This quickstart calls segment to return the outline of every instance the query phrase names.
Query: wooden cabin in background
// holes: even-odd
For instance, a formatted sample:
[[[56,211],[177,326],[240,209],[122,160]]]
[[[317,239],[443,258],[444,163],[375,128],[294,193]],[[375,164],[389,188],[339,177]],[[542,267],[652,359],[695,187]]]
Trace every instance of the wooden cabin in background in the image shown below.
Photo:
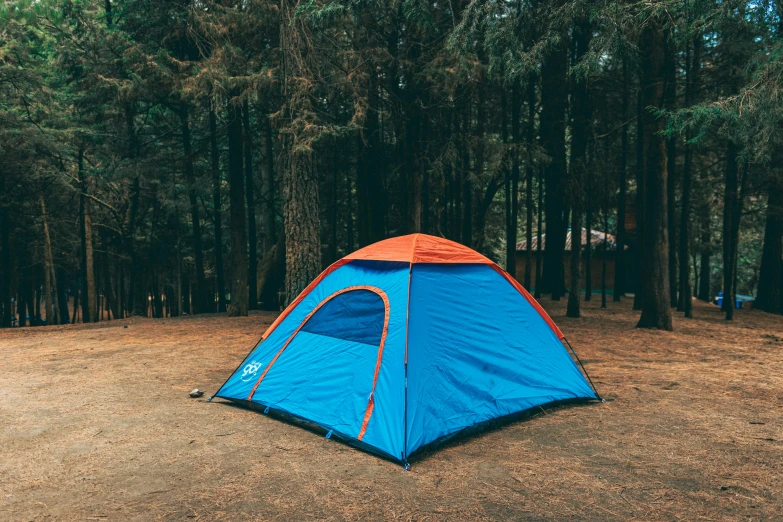
[[[600,292],[601,288],[602,264],[606,261],[606,288],[611,292],[614,287],[616,274],[615,253],[617,246],[615,236],[595,229],[590,229],[589,239],[591,247],[591,283],[593,292]],[[517,243],[516,248],[516,277],[519,282],[524,281],[528,245],[526,239]],[[635,278],[634,271],[633,249],[625,245],[625,261],[626,287],[627,291],[633,292]],[[570,280],[570,260],[572,240],[572,234],[569,228],[566,235],[566,240],[564,256],[565,283],[567,287]],[[535,288],[536,282],[536,260],[538,244],[538,238],[534,235],[532,243],[532,274],[531,279],[532,287]],[[586,229],[582,227],[581,234],[581,243],[583,252],[582,275],[582,290],[585,286],[585,268],[584,261],[587,249],[588,233]],[[544,252],[546,248],[546,234],[542,234],[542,251],[541,259],[544,263]]]

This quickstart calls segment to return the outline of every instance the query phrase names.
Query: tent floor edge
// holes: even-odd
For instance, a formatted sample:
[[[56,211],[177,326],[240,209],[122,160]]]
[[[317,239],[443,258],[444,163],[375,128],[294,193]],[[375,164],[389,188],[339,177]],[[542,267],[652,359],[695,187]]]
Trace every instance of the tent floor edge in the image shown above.
[[[546,413],[546,410],[595,402],[600,402],[604,400],[596,397],[573,397],[575,398],[561,399],[529,407],[522,410],[499,417],[489,419],[436,439],[416,449],[407,457],[406,462],[413,463],[426,459],[433,452],[449,446],[489,432],[514,423],[531,419],[542,412]]]
[[[372,455],[397,464],[405,465],[405,459],[401,459],[381,450],[354,437],[341,432],[333,428],[279,408],[275,408],[259,402],[216,395],[215,397],[229,401],[229,405],[233,405],[264,414],[284,423],[306,430],[321,436],[331,433],[329,440],[336,440]]]

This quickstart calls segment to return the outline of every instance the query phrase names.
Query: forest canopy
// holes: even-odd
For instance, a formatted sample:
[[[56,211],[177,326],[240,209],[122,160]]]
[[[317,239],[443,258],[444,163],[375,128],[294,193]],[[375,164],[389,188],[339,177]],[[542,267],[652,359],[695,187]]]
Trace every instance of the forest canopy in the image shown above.
[[[783,314],[783,1],[452,0],[448,2],[413,0],[221,0],[4,0],[0,6],[0,323],[2,327],[221,312],[242,316],[257,308],[277,310],[291,302],[326,266],[358,248],[386,238],[411,233],[433,234],[467,245],[497,262],[539,298],[568,299],[568,316],[580,316],[580,299],[633,299],[641,327],[671,329],[675,312],[690,316],[693,297],[710,302],[721,291],[727,320],[733,318],[735,295],[755,297],[754,307]]]

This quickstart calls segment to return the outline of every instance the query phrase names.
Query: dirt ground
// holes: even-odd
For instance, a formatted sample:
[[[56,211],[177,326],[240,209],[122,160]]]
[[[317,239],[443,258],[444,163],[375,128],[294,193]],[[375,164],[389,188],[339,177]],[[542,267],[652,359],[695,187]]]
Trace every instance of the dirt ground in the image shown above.
[[[779,520],[783,509],[783,318],[754,311],[740,311],[734,323],[725,322],[716,307],[698,303],[694,320],[675,319],[675,333],[637,330],[629,301],[600,311],[598,296],[586,306],[583,319],[564,319],[564,303],[543,302],[582,357],[606,403],[558,408],[449,445],[414,462],[411,471],[303,429],[226,403],[187,397],[194,386],[211,394],[238,364],[275,315],[258,313],[244,319],[213,316],[161,320],[133,319],[100,324],[7,330],[0,333],[0,520],[244,520],[562,520]]]

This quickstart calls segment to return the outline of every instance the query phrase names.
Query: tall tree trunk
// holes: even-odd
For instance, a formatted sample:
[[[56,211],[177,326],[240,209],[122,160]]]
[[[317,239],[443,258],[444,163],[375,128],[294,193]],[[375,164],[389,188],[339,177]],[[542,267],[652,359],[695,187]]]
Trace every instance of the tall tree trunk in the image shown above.
[[[511,101],[511,139],[512,143],[511,150],[511,175],[509,191],[510,207],[509,225],[507,229],[507,244],[506,261],[507,271],[516,278],[516,248],[518,227],[520,162],[521,145],[520,140],[520,111],[521,105],[519,80],[515,79],[512,84]],[[525,270],[525,277],[524,284],[527,289],[531,289],[531,272],[528,264]],[[528,219],[527,226],[531,226],[532,216],[532,208],[526,208]],[[527,194],[530,200],[531,195],[528,189]]]
[[[47,324],[63,324],[67,322],[62,320],[62,313],[58,297],[57,286],[57,281],[51,245],[51,241],[46,211],[45,199],[42,192],[39,198],[41,210],[41,217],[43,228],[44,250],[44,267],[46,294],[46,302]]]
[[[607,286],[606,288],[607,270],[608,244],[608,229],[609,225],[608,220],[608,208],[604,208],[604,221],[603,225],[604,229],[604,236],[602,256],[601,275],[601,308],[607,308]]]
[[[690,284],[690,252],[689,248],[690,238],[690,214],[692,183],[693,147],[690,143],[692,136],[691,130],[687,129],[684,157],[681,213],[680,220],[679,245],[679,297],[677,310],[684,312],[685,318],[692,318],[692,301],[693,295]],[[687,72],[686,77],[686,97],[685,102],[686,106],[691,106],[697,99],[700,86],[698,81],[698,77],[701,65],[701,38],[698,36],[693,39],[693,47],[689,46],[686,53]]]
[[[243,166],[243,145],[241,111],[236,105],[234,95],[227,105],[228,165],[228,173],[230,205],[231,259],[232,266],[231,295],[231,302],[227,306],[228,316],[248,316],[248,265],[245,202]]]
[[[311,144],[297,141],[305,138],[290,133],[283,139],[283,149],[281,155],[284,159],[283,172],[283,210],[286,262],[285,305],[289,304],[321,272],[320,218],[318,178],[311,152]],[[302,85],[301,79],[308,77],[309,73],[304,68],[301,52],[306,51],[306,44],[302,42],[300,23],[294,16],[295,3],[284,1],[281,17],[281,48],[285,50],[283,56],[284,77],[283,84],[283,99],[287,101],[283,111],[286,125],[304,125],[302,121],[295,123],[301,114],[310,114],[312,110],[308,88]]]
[[[11,273],[10,240],[10,227],[8,207],[10,203],[7,199],[5,174],[0,168],[0,260],[2,263],[2,272],[0,272],[0,297],[2,309],[0,311],[0,327],[11,327],[11,284],[12,280]],[[22,314],[20,311],[20,325],[21,327]]]
[[[739,168],[737,158],[737,145],[730,139],[726,147],[725,189],[724,196],[723,227],[722,233],[723,251],[723,298],[722,311],[726,312],[726,320],[733,320],[735,301],[733,284],[734,250],[734,238],[732,233],[734,217],[734,213],[738,199],[739,175]]]
[[[194,313],[204,312],[208,310],[206,295],[206,286],[204,272],[204,258],[202,245],[201,228],[197,196],[189,122],[189,109],[187,104],[183,102],[180,106],[180,119],[181,125],[185,175],[188,186],[188,194],[190,206],[190,213],[193,237],[192,237],[195,262],[195,268],[196,286],[194,290]]]
[[[249,248],[248,267],[248,309],[255,310],[258,306],[258,292],[257,271],[258,267],[257,250],[257,233],[255,207],[255,193],[253,176],[252,131],[250,125],[249,105],[246,97],[243,104],[244,156],[246,187],[247,214],[248,226],[247,231]]]
[[[511,189],[511,170],[509,163],[513,154],[509,149],[508,137],[507,106],[507,99],[505,85],[501,82],[500,88],[501,106],[501,141],[503,148],[503,154],[501,162],[501,169],[503,173],[505,208],[506,256],[506,271],[514,277],[516,276],[515,271],[510,271],[510,263],[515,265],[515,246],[510,240],[512,225],[511,212],[512,214],[511,203],[512,198]],[[514,223],[512,228],[516,229],[516,223]]]
[[[67,290],[68,290],[66,278],[64,269],[61,267],[56,267],[55,269],[57,285],[56,289],[57,301],[59,308],[57,312],[58,322],[61,324],[70,324],[68,305],[69,300]]]
[[[543,270],[541,284],[543,293],[551,293],[553,300],[560,300],[564,289],[564,254],[566,231],[566,211],[564,203],[566,198],[566,128],[567,82],[566,78],[567,62],[567,48],[565,44],[565,38],[561,38],[562,42],[553,47],[544,59],[542,69],[541,108],[539,133],[543,147],[550,159],[549,163],[545,166],[546,188],[545,202],[546,230]]]
[[[535,292],[534,296],[536,300],[541,298],[542,265],[542,237],[543,225],[544,189],[545,181],[543,168],[539,168],[538,183],[537,218],[537,232],[536,261]]]
[[[471,122],[471,104],[468,102],[463,113],[462,134],[462,162],[460,175],[462,188],[461,206],[462,210],[462,243],[466,246],[471,246],[473,237],[472,219],[473,211],[472,201],[473,199],[473,183],[470,174],[470,146],[471,138],[470,134]]]
[[[477,140],[474,167],[474,177],[479,183],[474,184],[476,207],[474,215],[473,236],[472,247],[481,253],[484,249],[486,214],[499,185],[494,177],[485,191],[482,195],[480,181],[484,178],[485,156],[485,138],[486,120],[485,91],[484,86],[485,76],[479,75],[475,102],[477,107],[476,116],[476,132]],[[490,191],[492,191],[491,197],[487,199]]]
[[[81,187],[79,212],[81,245],[82,289],[82,310],[83,322],[97,322],[98,318],[97,313],[97,294],[95,286],[95,273],[93,257],[92,232],[91,220],[89,210],[89,201],[86,196],[87,192],[87,182],[83,164],[84,151],[80,148],[78,155],[78,163],[79,179]]]
[[[380,139],[378,86],[375,77],[371,75],[368,87],[368,107],[363,129],[359,136],[359,159],[356,182],[358,213],[357,221],[359,246],[363,247],[381,240],[385,237],[385,214],[384,191],[382,175],[383,161]]]
[[[666,139],[668,180],[667,185],[667,231],[670,245],[668,258],[669,272],[669,290],[671,307],[676,307],[678,303],[677,294],[678,289],[677,282],[677,249],[672,246],[677,244],[676,225],[676,167],[677,139],[673,134]],[[664,104],[667,110],[674,111],[676,107],[676,51],[673,40],[673,32],[668,32],[666,36],[664,59]]]
[[[781,293],[783,286],[783,180],[775,178],[770,184],[768,191],[768,201],[762,255],[759,275],[758,294],[754,306],[764,311],[772,313],[783,314],[783,297]]]
[[[572,100],[571,151],[570,178],[568,186],[569,200],[571,207],[571,240],[569,293],[566,316],[571,317],[580,317],[580,292],[581,280],[580,267],[582,259],[581,223],[584,204],[585,183],[588,171],[587,158],[587,146],[592,117],[592,109],[586,77],[574,74],[572,78],[573,92]],[[577,61],[581,59],[587,51],[591,37],[591,28],[588,16],[585,12],[578,19],[574,28],[574,41]],[[586,240],[589,248],[591,238],[588,218]],[[586,292],[592,292],[589,283],[586,287]]]
[[[274,148],[271,122],[268,114],[264,119],[265,167],[263,173],[263,184],[264,222],[264,251],[273,247],[277,242],[277,237],[275,223],[276,217],[275,204],[275,181],[274,158]]]
[[[527,125],[526,146],[527,151],[525,169],[526,167],[526,237],[527,249],[525,253],[526,257],[526,261],[524,281],[525,286],[528,291],[532,290],[532,248],[533,226],[533,189],[533,170],[534,172],[532,150],[535,139],[535,120],[536,106],[535,75],[531,74],[528,79],[527,92],[528,118],[526,124]],[[515,141],[517,148],[519,145],[519,137]]]
[[[581,272],[581,255],[582,251],[581,238],[581,209],[577,206],[572,208],[571,215],[571,248],[569,260],[570,262],[570,277],[566,316],[574,318],[580,317],[580,301],[579,296],[580,292]]]
[[[621,147],[619,173],[619,186],[617,208],[617,222],[615,260],[615,274],[613,294],[613,301],[620,302],[622,297],[625,293],[626,270],[625,255],[626,231],[627,166],[628,147],[629,89],[629,77],[627,60],[624,56],[622,64],[623,82],[622,109]]]
[[[588,170],[585,182],[587,188],[586,193],[587,198],[586,205],[585,218],[586,242],[584,248],[585,268],[584,272],[585,276],[585,300],[586,302],[591,300],[593,290],[592,285],[592,236],[593,210],[591,200],[590,187],[592,187],[592,180]]]
[[[643,103],[643,90],[640,86],[637,92],[637,116],[636,159],[635,173],[636,181],[636,238],[635,271],[636,277],[633,310],[641,310],[642,306],[644,287],[642,281],[642,274],[645,270],[646,260],[643,255],[643,243],[645,239],[645,197],[644,193],[645,187],[645,151],[644,119],[645,109]]]
[[[354,190],[353,183],[353,169],[346,167],[346,199],[347,203],[346,230],[346,251],[350,253],[354,251],[354,213],[353,194]],[[347,164],[348,153],[346,150],[345,155],[346,160],[343,164]]]
[[[664,128],[664,120],[656,115],[650,108],[663,107],[664,45],[664,33],[660,20],[656,17],[649,19],[640,36],[640,53],[642,57],[640,84],[642,91],[642,107],[647,108],[643,113],[644,159],[644,234],[640,255],[646,259],[641,277],[643,289],[641,317],[636,327],[654,328],[672,330],[672,320],[669,291],[667,218],[667,157],[665,140],[661,134]]]
[[[217,144],[217,132],[216,117],[214,112],[210,107],[209,116],[210,151],[213,192],[215,252],[216,279],[218,299],[218,312],[226,312],[226,297],[223,255],[222,222],[222,202],[221,193],[222,179],[219,162],[219,152]]]

